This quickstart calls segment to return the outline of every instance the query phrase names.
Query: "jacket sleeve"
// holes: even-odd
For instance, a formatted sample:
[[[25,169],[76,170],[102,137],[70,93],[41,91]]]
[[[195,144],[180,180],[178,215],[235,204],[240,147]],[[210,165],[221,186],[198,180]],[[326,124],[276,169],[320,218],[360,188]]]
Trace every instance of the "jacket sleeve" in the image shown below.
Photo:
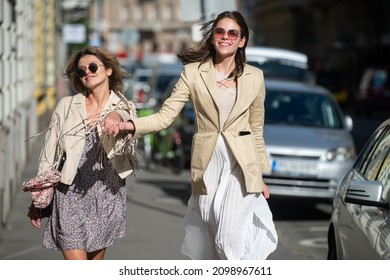
[[[62,124],[63,119],[61,119],[61,112],[64,111],[65,104],[64,100],[60,100],[55,109],[52,115],[45,137],[43,145],[41,151],[39,161],[38,175],[39,174],[53,167],[57,168],[56,167],[57,161],[61,152],[61,147],[60,149],[59,142],[60,128]]]
[[[262,72],[261,71],[255,79],[259,82],[258,89],[258,93],[253,103],[250,108],[250,115],[249,120],[251,128],[254,134],[256,140],[256,144],[260,159],[262,172],[270,172],[271,168],[267,152],[266,151],[266,147],[263,134],[264,130],[264,122],[265,112],[264,103],[266,94],[265,90],[264,79]]]
[[[135,150],[136,148],[137,142],[131,135],[123,133],[116,136],[109,135],[100,133],[101,143],[107,155],[114,167],[120,177],[124,178],[129,175],[134,173],[136,169],[139,169]],[[113,110],[119,114],[123,121],[133,120],[137,118],[137,113],[135,105],[132,101],[127,100],[122,96],[114,95],[112,101],[112,103],[109,108],[109,111]]]
[[[135,128],[134,138],[138,138],[142,137],[147,134],[151,133],[155,133],[170,126],[179,114],[186,103],[190,98],[190,94],[189,79],[186,73],[185,69],[181,74],[179,79],[174,88],[170,96],[164,102],[158,112],[149,116],[143,117],[133,120]]]

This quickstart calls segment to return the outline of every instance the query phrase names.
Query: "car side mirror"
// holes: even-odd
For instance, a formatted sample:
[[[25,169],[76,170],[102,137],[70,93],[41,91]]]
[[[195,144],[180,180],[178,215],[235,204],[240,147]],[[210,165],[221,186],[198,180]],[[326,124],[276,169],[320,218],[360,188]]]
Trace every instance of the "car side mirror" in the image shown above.
[[[353,182],[348,188],[344,200],[347,203],[357,204],[361,205],[378,207],[386,209],[390,209],[390,203],[382,200],[383,184],[377,181],[361,181],[357,182]]]
[[[346,129],[349,131],[352,131],[353,129],[353,119],[348,115],[346,115],[345,118]]]

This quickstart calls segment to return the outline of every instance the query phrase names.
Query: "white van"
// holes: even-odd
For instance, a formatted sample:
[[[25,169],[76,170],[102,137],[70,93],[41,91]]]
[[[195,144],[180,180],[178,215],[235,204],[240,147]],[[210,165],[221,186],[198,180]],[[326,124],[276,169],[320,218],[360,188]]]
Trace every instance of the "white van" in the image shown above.
[[[307,55],[302,53],[280,48],[257,46],[246,46],[246,53],[247,63],[263,70],[266,79],[278,79],[303,82],[310,82],[310,73],[308,65],[308,59]]]

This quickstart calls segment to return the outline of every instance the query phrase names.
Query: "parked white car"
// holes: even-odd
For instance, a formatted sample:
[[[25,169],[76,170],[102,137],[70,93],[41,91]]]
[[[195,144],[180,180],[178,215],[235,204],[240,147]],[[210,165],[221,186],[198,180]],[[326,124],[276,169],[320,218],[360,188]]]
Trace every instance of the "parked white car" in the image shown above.
[[[265,79],[278,79],[302,82],[311,82],[312,76],[308,66],[308,57],[306,54],[286,49],[272,47],[256,46],[246,46],[246,53],[247,63],[261,69],[263,71]]]

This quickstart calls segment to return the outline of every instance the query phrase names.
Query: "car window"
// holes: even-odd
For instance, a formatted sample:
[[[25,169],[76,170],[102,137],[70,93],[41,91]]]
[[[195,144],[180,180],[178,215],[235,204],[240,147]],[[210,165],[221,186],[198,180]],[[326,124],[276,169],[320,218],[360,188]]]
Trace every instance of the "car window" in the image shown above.
[[[383,70],[379,70],[373,73],[372,81],[372,84],[373,90],[377,90],[382,88],[387,84],[389,83],[389,79],[387,71]]]
[[[354,168],[360,173],[364,176],[367,176],[367,169],[369,164],[378,153],[379,150],[376,148],[382,143],[384,137],[385,139],[388,133],[385,132],[389,130],[384,128],[381,128],[376,131],[369,140],[359,156],[355,164]]]
[[[339,114],[332,99],[325,95],[310,93],[300,93],[285,91],[271,90],[267,90],[267,94],[265,102],[265,123],[281,123],[286,124],[308,126],[330,128],[342,128],[343,125]]]
[[[367,165],[367,167],[364,174],[367,180],[377,180],[379,173],[379,172],[383,165],[384,160],[386,157],[388,153],[388,149],[389,149],[388,145],[381,145],[386,141],[386,137],[383,142],[381,141],[374,150],[370,161]],[[389,140],[388,138],[387,141]]]
[[[354,168],[367,180],[375,180],[381,182],[383,186],[382,199],[385,201],[390,201],[390,127],[384,127],[377,130],[371,137],[362,151],[357,160]]]
[[[366,175],[368,180],[376,180],[382,183],[384,190],[382,194],[382,199],[389,201],[389,197],[390,193],[389,191],[390,187],[390,180],[389,182],[390,174],[390,170],[389,163],[390,159],[389,155],[390,151],[390,127],[385,129],[385,130],[373,151],[370,162],[367,167]]]
[[[304,82],[307,81],[308,75],[308,70],[302,68],[296,67],[290,64],[285,63],[278,61],[265,61],[260,63],[256,61],[249,61],[248,59],[248,64],[259,68],[263,71],[265,79],[279,79]]]
[[[386,201],[390,202],[390,149],[388,149],[387,154],[387,156],[386,156],[382,167],[378,175],[378,182],[379,180],[382,184],[384,188],[383,190],[382,197],[383,200]]]
[[[149,75],[139,75],[138,77],[138,81],[141,82],[147,82],[149,77],[151,76]]]
[[[179,74],[163,74],[163,73],[157,76],[155,88],[159,93],[164,93],[166,89],[169,85],[172,80],[177,80]]]
[[[258,46],[248,46],[246,49],[246,58],[248,64],[261,69],[263,71],[265,79],[274,79],[295,81],[304,82],[308,82],[310,75],[308,68],[308,58],[306,54],[285,49],[274,48]]]
[[[365,71],[361,79],[359,87],[359,91],[362,98],[375,99],[379,99],[383,98],[387,99],[389,98],[390,78],[390,74],[389,70],[383,69],[372,69],[370,68]]]

